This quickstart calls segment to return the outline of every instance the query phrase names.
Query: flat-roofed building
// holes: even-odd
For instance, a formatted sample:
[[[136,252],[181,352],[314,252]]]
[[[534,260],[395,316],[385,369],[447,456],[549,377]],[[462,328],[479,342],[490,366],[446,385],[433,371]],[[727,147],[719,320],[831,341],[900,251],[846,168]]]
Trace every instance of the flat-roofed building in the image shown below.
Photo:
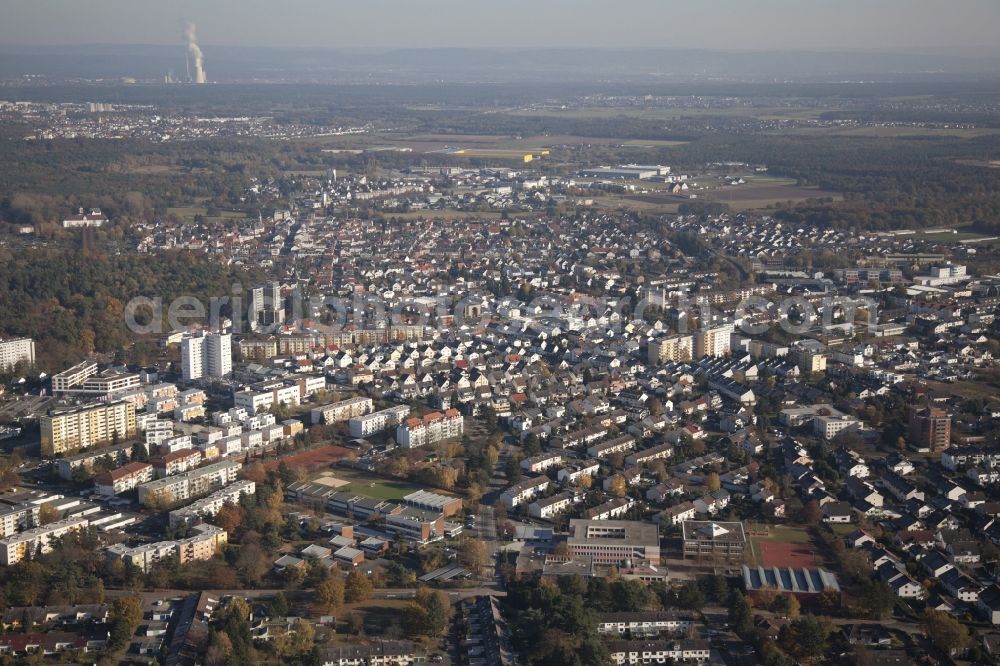
[[[319,407],[311,410],[311,423],[316,424],[322,423],[329,424],[341,422],[372,412],[373,404],[371,398],[361,396],[340,401]]]
[[[184,523],[193,523],[203,517],[216,515],[226,504],[238,505],[243,495],[252,495],[257,491],[255,482],[248,480],[238,480],[230,485],[222,488],[201,499],[181,508],[169,512],[169,522],[171,526]]]
[[[59,391],[59,395],[68,395],[95,400],[110,400],[123,397],[126,393],[135,392],[132,400],[142,400],[144,405],[148,397],[140,390],[141,384],[141,376],[137,373],[127,373],[110,370],[88,376],[81,382],[63,388]]]
[[[695,358],[710,357],[722,357],[729,353],[731,348],[731,336],[734,331],[734,324],[725,324],[701,329],[694,334],[694,348]]]
[[[410,406],[400,405],[349,419],[350,432],[352,437],[366,437],[383,432],[390,428],[395,427],[407,417],[410,411]]]
[[[0,537],[5,538],[39,525],[40,504],[28,502],[15,501],[0,503]]]
[[[655,339],[648,344],[648,360],[651,365],[661,365],[668,362],[688,362],[694,357],[694,337],[690,335],[678,335]]]
[[[718,557],[729,560],[742,558],[746,547],[746,536],[742,522],[702,521],[685,520],[681,523],[683,534],[683,558],[696,557]]]
[[[76,455],[61,458],[56,462],[56,467],[59,477],[65,480],[73,480],[74,474],[81,470],[87,475],[98,460],[113,467],[119,466],[130,460],[133,453],[133,444],[121,444],[116,446],[90,450]]]
[[[161,478],[185,472],[195,468],[200,465],[203,459],[202,450],[191,448],[183,448],[165,454],[150,461],[156,472],[157,477]]]
[[[410,508],[404,508],[401,512],[385,515],[385,530],[391,533],[397,533],[414,541],[426,541],[444,536],[444,517],[441,513]]]
[[[234,461],[224,461],[191,470],[184,473],[155,480],[138,486],[138,501],[147,506],[158,506],[176,504],[207,493],[235,482],[242,465]]]
[[[81,517],[73,517],[26,530],[0,540],[0,564],[8,566],[18,563],[27,557],[32,556],[39,552],[46,553],[51,551],[51,542],[55,539],[71,532],[86,528],[89,524],[89,519]]]
[[[93,447],[99,444],[111,442],[116,438],[124,440],[136,436],[136,414],[134,405],[127,402],[114,402],[116,403],[88,405],[64,410],[54,410],[39,419],[41,434],[41,451],[43,456],[53,456],[64,453]]]
[[[107,548],[107,554],[113,559],[121,560],[136,567],[146,573],[157,563],[176,558],[178,563],[183,564],[193,561],[211,559],[228,540],[228,535],[226,531],[216,526],[208,524],[200,524],[193,527],[195,534],[185,539],[156,542],[129,547],[124,544],[115,544]]]
[[[84,361],[64,371],[52,376],[52,389],[54,394],[58,395],[77,386],[82,385],[85,380],[92,376],[96,375],[98,371],[98,367],[96,363],[88,361]]]
[[[463,506],[463,502],[461,498],[422,490],[407,495],[403,498],[403,502],[409,506],[426,511],[434,511],[442,513],[447,518],[461,513]]]
[[[35,348],[34,341],[30,338],[16,338],[14,339],[0,340],[0,371],[12,370],[19,362],[31,367],[35,362]]]
[[[570,523],[570,534],[567,543],[571,557],[590,557],[595,564],[618,565],[628,562],[638,563],[642,561],[657,564],[660,558],[660,548],[658,527],[654,524],[636,521],[598,520],[572,519]]]

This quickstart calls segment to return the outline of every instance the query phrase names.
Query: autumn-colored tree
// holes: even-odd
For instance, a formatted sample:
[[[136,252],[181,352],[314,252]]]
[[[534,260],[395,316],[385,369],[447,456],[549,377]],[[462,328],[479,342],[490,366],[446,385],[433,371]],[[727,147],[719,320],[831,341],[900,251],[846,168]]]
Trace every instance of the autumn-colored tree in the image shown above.
[[[316,589],[316,596],[318,601],[327,613],[336,613],[343,606],[345,595],[345,584],[343,579],[338,575],[333,575],[321,583]]]
[[[466,538],[462,542],[459,548],[459,561],[477,575],[481,575],[483,569],[486,565],[488,560],[488,554],[486,546],[484,542],[478,539]]]
[[[367,600],[370,597],[373,590],[373,586],[371,582],[363,572],[357,569],[354,569],[348,574],[345,585],[345,597],[348,603],[355,603]]]
[[[243,525],[244,515],[243,509],[238,505],[227,502],[216,514],[215,519],[215,523],[229,534],[232,535]]]
[[[709,492],[713,492],[719,490],[721,486],[720,478],[718,473],[712,472],[705,476],[705,486]]]
[[[928,608],[924,612],[921,618],[921,625],[926,635],[935,646],[947,654],[952,655],[966,646],[970,639],[968,628],[948,613]]]
[[[46,525],[57,521],[62,518],[62,513],[51,504],[43,504],[39,510],[39,516],[38,520],[41,525]]]
[[[263,578],[271,568],[271,559],[265,549],[257,543],[249,543],[241,546],[236,560],[235,567],[239,575],[244,582],[253,586],[259,585]]]
[[[207,666],[221,666],[227,663],[233,652],[232,642],[228,635],[225,631],[214,632],[210,635],[208,649],[207,649],[205,658]]]
[[[608,492],[613,496],[618,498],[625,497],[627,490],[627,485],[624,477],[619,474],[615,474],[610,480],[608,488]]]

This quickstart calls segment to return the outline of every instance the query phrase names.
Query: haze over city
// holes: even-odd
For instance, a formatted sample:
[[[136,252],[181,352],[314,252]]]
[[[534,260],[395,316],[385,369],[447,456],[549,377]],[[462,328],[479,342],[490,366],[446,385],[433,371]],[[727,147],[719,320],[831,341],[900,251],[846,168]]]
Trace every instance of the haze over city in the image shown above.
[[[1000,651],[1000,48],[996,0],[410,1],[0,1],[0,663],[172,666],[664,666],[998,666]]]
[[[385,0],[351,3],[304,0],[272,3],[255,0],[217,0],[210,2],[156,2],[152,0],[110,0],[26,2],[6,0],[0,29],[0,43],[35,44],[170,44],[176,41],[184,21],[196,21],[206,45],[277,47],[392,48],[495,47],[520,48],[567,47],[762,50],[868,50],[1000,55],[995,29],[1000,22],[1000,6],[989,0],[956,0],[945,5],[936,0],[847,0],[812,2],[797,0],[713,0],[709,2],[684,2],[677,0],[637,0],[619,4],[590,0],[515,0],[499,3],[434,0],[419,1]]]

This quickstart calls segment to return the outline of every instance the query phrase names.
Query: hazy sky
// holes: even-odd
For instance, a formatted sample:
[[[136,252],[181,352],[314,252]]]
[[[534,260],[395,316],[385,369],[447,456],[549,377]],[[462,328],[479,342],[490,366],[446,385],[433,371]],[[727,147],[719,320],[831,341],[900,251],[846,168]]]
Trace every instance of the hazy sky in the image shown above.
[[[182,20],[195,21],[202,45],[373,47],[504,47],[547,46],[652,47],[773,50],[788,49],[866,49],[1000,54],[996,33],[1000,23],[1000,0],[375,0],[32,0],[0,0],[0,44],[121,43],[180,44]]]

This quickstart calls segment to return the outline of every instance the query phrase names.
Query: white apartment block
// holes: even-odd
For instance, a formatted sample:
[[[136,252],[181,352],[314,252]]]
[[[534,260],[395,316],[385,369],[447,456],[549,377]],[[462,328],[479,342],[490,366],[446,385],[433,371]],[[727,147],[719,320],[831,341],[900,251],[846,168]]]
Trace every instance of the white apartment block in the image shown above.
[[[319,407],[311,410],[311,423],[316,424],[331,424],[344,421],[370,413],[373,409],[372,399],[365,397],[355,397]]]
[[[449,409],[443,413],[435,412],[426,415],[422,418],[412,418],[397,426],[396,438],[399,445],[405,448],[415,448],[445,440],[461,437],[464,431],[464,420],[461,414],[455,409]]]
[[[213,525],[201,524],[194,527],[196,534],[190,537],[175,541],[164,541],[130,547],[123,544],[115,544],[107,548],[108,555],[133,565],[144,572],[148,572],[151,567],[157,563],[174,558],[181,564],[197,560],[211,559],[228,540],[228,534],[222,529]]]
[[[232,461],[225,461],[194,469],[182,474],[167,477],[143,484],[138,487],[138,496],[139,502],[148,506],[159,503],[171,504],[186,501],[227,485],[235,481],[242,466],[239,462]]]
[[[0,371],[12,369],[19,363],[24,363],[30,366],[35,364],[35,348],[34,341],[29,338],[17,338],[8,340],[0,340]]]
[[[529,515],[536,518],[547,520],[556,516],[572,507],[575,499],[573,493],[568,492],[564,492],[549,497],[536,500],[529,505]]]
[[[218,378],[228,377],[232,371],[232,335],[227,333],[200,333],[192,336],[185,336],[181,342],[181,352],[182,374],[184,381],[190,381],[205,377]]]
[[[409,406],[403,405],[392,407],[369,414],[367,414],[349,419],[350,432],[352,437],[367,437],[384,431],[401,423],[408,415],[410,410]]]
[[[6,538],[26,529],[37,526],[39,519],[40,509],[39,505],[25,502],[13,505],[0,505],[0,537]]]
[[[77,530],[85,528],[89,525],[88,519],[77,517],[58,521],[24,531],[7,538],[0,540],[0,564],[10,566],[38,552],[46,553],[51,551],[51,542],[56,538]]]
[[[523,480],[507,488],[500,496],[500,501],[508,508],[513,508],[533,499],[537,496],[546,491],[551,483],[550,479],[544,475],[532,478]]]
[[[199,517],[214,516],[227,504],[238,504],[242,495],[253,495],[256,491],[256,486],[254,482],[249,480],[240,480],[186,506],[169,512],[169,524],[173,526],[182,523],[189,523],[196,522]]]
[[[521,469],[527,472],[534,473],[538,473],[563,464],[565,458],[563,454],[556,452],[549,452],[525,459],[520,462]]]
[[[61,394],[75,387],[83,384],[88,378],[97,374],[98,367],[96,363],[86,361],[78,364],[52,377],[52,389],[54,394]]]

